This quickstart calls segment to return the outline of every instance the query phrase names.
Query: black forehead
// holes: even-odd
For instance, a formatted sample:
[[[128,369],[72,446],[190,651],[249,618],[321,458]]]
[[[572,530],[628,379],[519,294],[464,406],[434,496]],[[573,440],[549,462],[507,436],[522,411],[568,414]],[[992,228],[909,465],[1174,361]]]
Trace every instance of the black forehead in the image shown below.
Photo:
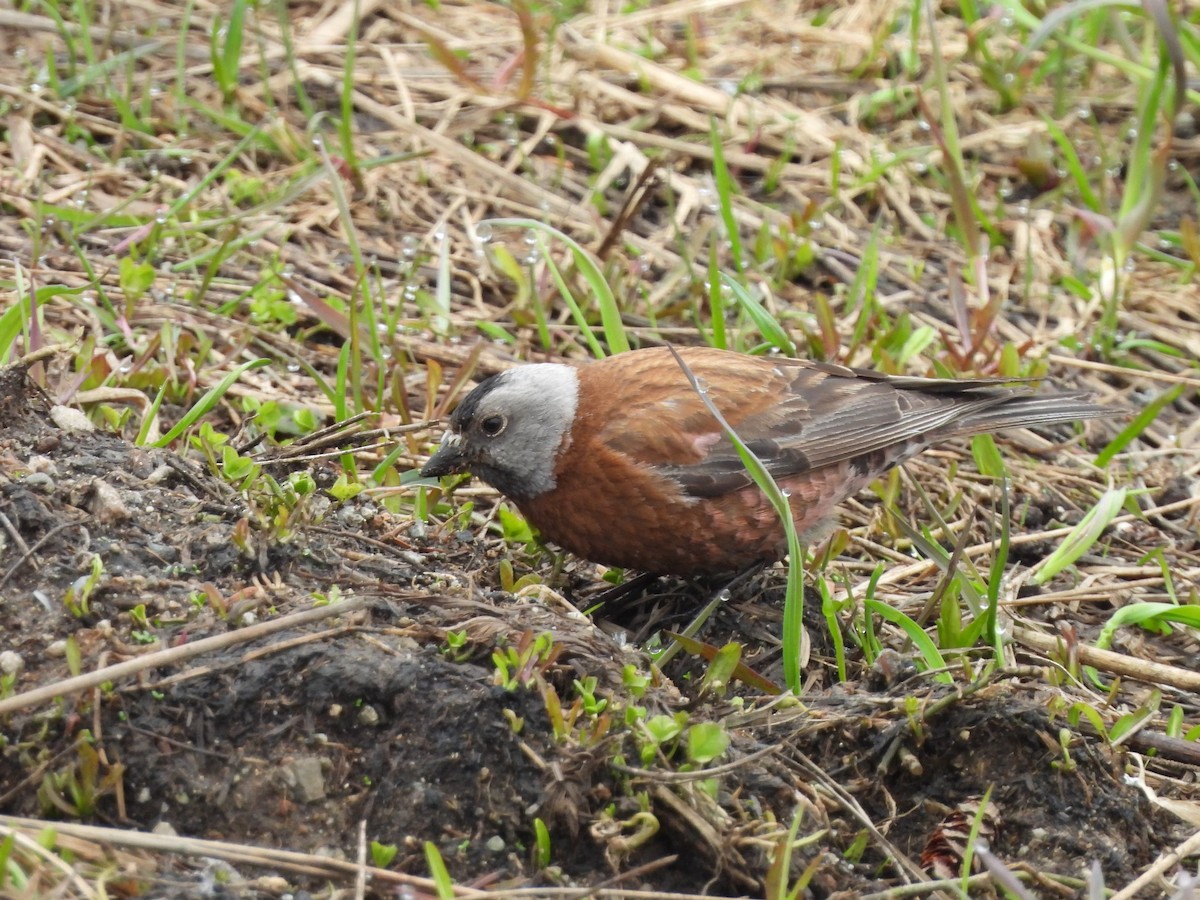
[[[504,373],[498,373],[487,378],[474,388],[459,405],[450,418],[450,426],[457,431],[462,430],[475,418],[481,401],[499,385],[499,380]]]

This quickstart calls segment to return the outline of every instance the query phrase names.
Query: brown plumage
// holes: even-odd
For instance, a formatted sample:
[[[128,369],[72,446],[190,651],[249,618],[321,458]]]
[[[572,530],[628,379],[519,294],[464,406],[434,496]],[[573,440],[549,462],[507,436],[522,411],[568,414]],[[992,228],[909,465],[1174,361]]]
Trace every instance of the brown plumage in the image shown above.
[[[421,471],[427,477],[469,470],[510,497],[543,537],[591,561],[663,574],[689,575],[729,571],[779,559],[787,552],[782,527],[767,499],[751,481],[739,457],[668,348],[652,348],[621,354],[577,368],[554,364],[527,365],[489,378],[473,390],[455,412],[441,447]],[[837,505],[896,464],[943,440],[1008,428],[1066,422],[1107,413],[1080,393],[1037,394],[1001,381],[908,378],[802,360],[754,357],[708,348],[689,348],[678,351],[715,405],[787,493],[801,537],[814,537],[832,517]]]

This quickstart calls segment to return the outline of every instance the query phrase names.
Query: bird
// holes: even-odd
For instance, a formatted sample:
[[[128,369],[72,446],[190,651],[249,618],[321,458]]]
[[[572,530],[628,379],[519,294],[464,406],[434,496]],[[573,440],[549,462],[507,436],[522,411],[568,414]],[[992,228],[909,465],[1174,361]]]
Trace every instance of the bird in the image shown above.
[[[584,364],[531,363],[504,370],[481,381],[455,408],[440,444],[419,472],[427,478],[470,472],[506,496],[546,540],[590,562],[653,574],[692,577],[736,572],[781,560],[787,553],[786,533],[773,505],[753,481],[730,439],[705,402],[705,395],[783,490],[802,543],[826,535],[839,505],[891,468],[938,443],[1002,429],[1050,425],[1110,414],[1084,391],[1038,392],[1003,378],[949,379],[900,376],[826,362],[746,354],[717,348],[656,346],[626,351]]]

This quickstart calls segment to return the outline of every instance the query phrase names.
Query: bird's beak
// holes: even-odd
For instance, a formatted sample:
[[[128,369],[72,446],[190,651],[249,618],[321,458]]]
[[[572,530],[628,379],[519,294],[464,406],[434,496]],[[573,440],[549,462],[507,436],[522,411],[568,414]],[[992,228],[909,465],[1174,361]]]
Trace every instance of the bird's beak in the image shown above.
[[[445,475],[456,474],[466,471],[469,465],[463,450],[461,435],[448,430],[443,436],[438,449],[421,469],[420,473],[422,477],[440,477]]]

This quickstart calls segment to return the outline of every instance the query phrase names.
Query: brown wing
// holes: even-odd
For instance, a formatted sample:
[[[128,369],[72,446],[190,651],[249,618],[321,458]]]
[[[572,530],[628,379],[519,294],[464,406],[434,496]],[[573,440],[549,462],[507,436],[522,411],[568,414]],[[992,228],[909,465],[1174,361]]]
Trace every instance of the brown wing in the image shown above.
[[[718,409],[776,478],[837,464],[938,431],[957,421],[1028,393],[990,380],[949,380],[889,377],[875,372],[797,360],[758,358],[706,348],[691,348],[679,351]],[[598,436],[612,450],[658,469],[694,496],[714,496],[745,486],[750,482],[740,458],[666,347],[629,354],[622,361],[622,408]]]

